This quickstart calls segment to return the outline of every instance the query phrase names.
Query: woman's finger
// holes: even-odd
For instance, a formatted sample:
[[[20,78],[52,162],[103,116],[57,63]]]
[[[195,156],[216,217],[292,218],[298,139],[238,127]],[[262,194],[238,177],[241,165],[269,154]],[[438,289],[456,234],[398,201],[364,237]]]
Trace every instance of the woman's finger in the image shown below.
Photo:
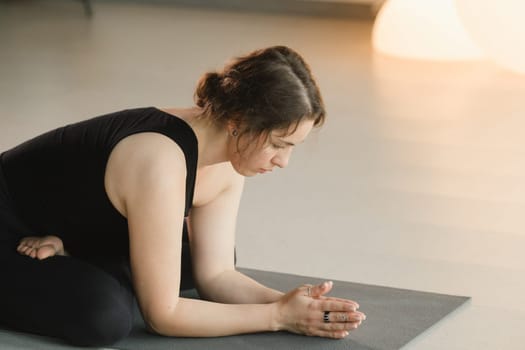
[[[334,297],[329,297],[323,296],[319,299],[330,301],[333,301],[345,303],[349,304],[355,307],[356,311],[359,307],[359,304],[356,302],[352,300],[340,298]]]
[[[331,290],[333,286],[333,282],[332,281],[328,281],[311,287],[309,296],[316,298],[316,297],[320,297],[327,293]]]
[[[360,321],[356,321],[358,322],[335,323],[325,323],[319,324],[319,329],[325,331],[351,331],[357,329],[362,322]]]
[[[362,321],[366,319],[366,315],[361,312],[357,311],[358,312],[328,312],[326,313],[329,324],[330,323],[345,323],[358,322]],[[324,319],[324,315],[325,313],[323,313],[323,321]]]
[[[312,297],[312,289],[314,286],[310,284],[305,284],[298,288],[304,296]]]
[[[346,312],[355,311],[356,309],[355,305],[351,303],[343,302],[335,300],[327,299],[319,299],[316,303],[316,307],[317,309],[322,311],[339,312]]]
[[[312,336],[316,336],[320,337],[337,339],[341,339],[349,335],[349,331],[343,330],[333,330],[335,331],[329,330],[322,330],[320,329],[306,335]]]

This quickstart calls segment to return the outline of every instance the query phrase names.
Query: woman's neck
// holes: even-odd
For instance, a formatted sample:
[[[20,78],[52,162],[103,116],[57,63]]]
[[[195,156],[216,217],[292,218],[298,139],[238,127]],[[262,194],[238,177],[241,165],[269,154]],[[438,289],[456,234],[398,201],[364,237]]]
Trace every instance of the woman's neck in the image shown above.
[[[184,120],[190,125],[197,137],[198,143],[198,168],[204,167],[228,161],[228,132],[226,128],[219,128],[212,122],[205,118],[200,118],[202,115],[202,109],[197,107],[191,108],[160,108],[165,112]]]

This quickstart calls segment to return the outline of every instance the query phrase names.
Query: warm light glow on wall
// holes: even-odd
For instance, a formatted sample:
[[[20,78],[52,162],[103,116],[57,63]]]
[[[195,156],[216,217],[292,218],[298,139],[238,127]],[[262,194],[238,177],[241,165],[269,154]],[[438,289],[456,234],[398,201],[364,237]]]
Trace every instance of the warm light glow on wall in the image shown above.
[[[405,58],[431,60],[463,60],[487,58],[506,68],[525,75],[525,0],[387,0],[379,12],[374,24],[372,39],[373,46],[376,51],[389,55]]]
[[[525,0],[456,0],[458,11],[464,25],[466,29],[474,40],[485,53],[487,57],[502,66],[519,73],[525,74]]]
[[[378,51],[385,54],[406,58],[438,60],[464,60],[480,58],[482,54],[478,46],[474,44],[461,23],[454,0],[387,0],[377,15],[373,30],[373,47]]]

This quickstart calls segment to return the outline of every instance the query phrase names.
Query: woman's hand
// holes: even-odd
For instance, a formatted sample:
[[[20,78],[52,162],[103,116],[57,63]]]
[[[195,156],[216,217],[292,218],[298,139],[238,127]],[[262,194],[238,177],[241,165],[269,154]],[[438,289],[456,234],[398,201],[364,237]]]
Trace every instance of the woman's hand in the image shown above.
[[[340,339],[346,337],[350,331],[356,329],[367,316],[356,310],[360,307],[356,302],[349,300],[323,296],[332,289],[333,282],[325,282],[316,286],[308,285],[304,285],[293,290],[286,294],[276,303],[277,313],[275,321],[277,322],[277,329],[310,336],[316,336]]]

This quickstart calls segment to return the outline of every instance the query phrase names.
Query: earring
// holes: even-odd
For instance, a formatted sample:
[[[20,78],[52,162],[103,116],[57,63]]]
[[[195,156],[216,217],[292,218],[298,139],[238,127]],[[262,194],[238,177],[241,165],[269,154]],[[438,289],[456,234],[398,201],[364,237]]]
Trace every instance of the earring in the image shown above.
[[[238,132],[235,128],[232,132],[232,136],[234,137],[238,136]]]

